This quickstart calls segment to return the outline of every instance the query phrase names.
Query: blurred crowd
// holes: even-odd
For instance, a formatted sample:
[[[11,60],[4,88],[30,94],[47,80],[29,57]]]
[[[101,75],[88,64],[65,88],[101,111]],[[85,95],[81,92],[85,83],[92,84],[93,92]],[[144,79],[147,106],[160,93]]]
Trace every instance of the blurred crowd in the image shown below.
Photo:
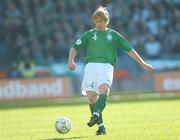
[[[144,57],[148,59],[179,59],[180,55],[180,41],[179,37],[180,31],[180,0],[100,0],[32,0],[0,0],[0,70],[8,71],[10,77],[21,77],[26,70],[31,69],[31,71],[25,76],[30,77],[35,76],[35,67],[38,66],[50,67],[54,64],[66,62],[67,61],[69,48],[73,45],[76,39],[85,31],[94,27],[91,17],[94,10],[100,5],[107,6],[110,16],[110,22],[109,26],[119,32],[130,41],[133,47]],[[77,61],[83,61],[84,57],[84,53],[80,53]],[[120,51],[119,56],[123,55]]]

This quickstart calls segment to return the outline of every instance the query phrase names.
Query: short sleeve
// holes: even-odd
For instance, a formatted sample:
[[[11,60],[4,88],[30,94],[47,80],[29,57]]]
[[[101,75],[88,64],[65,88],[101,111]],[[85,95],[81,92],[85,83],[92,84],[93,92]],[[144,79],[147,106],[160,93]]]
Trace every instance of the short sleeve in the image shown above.
[[[124,51],[127,52],[131,51],[132,50],[132,46],[131,45],[122,35],[117,32],[115,32],[116,40],[116,44],[117,48],[119,48]]]
[[[74,46],[72,47],[75,48],[77,50],[81,49],[82,48],[86,47],[87,42],[88,38],[88,32],[86,32],[82,34],[79,39],[77,39]]]

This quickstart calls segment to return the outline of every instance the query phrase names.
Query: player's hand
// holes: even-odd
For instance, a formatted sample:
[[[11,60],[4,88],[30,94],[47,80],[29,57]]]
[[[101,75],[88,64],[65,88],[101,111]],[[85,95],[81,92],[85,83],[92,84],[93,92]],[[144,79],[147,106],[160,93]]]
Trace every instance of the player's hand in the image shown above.
[[[75,62],[73,61],[68,61],[68,66],[70,70],[75,70],[76,66]]]
[[[154,71],[155,69],[153,66],[147,63],[145,63],[141,66],[146,70],[150,71]]]

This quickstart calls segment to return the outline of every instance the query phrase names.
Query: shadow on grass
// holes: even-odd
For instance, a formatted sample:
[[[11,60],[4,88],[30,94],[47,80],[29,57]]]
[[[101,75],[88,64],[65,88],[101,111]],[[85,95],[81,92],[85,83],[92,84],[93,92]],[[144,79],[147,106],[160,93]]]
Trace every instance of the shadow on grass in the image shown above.
[[[80,139],[87,138],[87,136],[83,136],[81,137],[72,137],[62,138],[58,138],[46,139],[42,139],[45,140],[67,140]]]

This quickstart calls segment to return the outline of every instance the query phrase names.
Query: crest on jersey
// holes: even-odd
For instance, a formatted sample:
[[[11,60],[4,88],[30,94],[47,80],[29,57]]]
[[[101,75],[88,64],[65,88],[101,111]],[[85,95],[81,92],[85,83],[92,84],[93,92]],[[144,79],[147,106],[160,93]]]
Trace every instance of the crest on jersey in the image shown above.
[[[112,36],[113,35],[109,34],[107,36],[108,41],[111,41],[112,40]]]
[[[78,45],[80,45],[82,43],[81,39],[78,39],[75,44]]]
[[[94,36],[92,38],[93,40],[97,40],[97,35],[95,33]]]

